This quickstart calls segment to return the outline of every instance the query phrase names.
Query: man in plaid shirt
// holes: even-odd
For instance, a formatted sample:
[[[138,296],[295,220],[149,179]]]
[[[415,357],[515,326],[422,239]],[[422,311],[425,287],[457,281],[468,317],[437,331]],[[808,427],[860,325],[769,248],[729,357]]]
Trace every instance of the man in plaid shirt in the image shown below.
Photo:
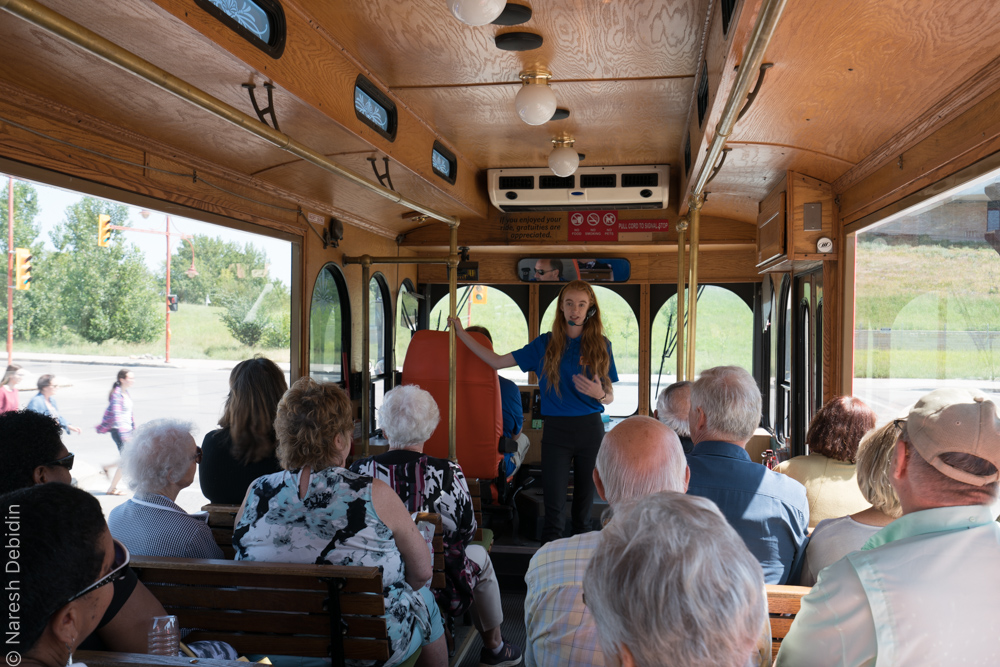
[[[527,639],[524,655],[526,665],[571,667],[577,665],[605,665],[604,656],[600,648],[593,618],[582,599],[582,581],[589,560],[600,542],[601,532],[591,532],[547,543],[533,556],[525,578],[528,590],[525,600],[525,616]],[[685,492],[689,475],[686,460],[678,437],[669,427],[650,417],[636,416],[623,421],[605,435],[597,459],[594,479],[598,495],[609,503],[611,515],[618,504],[661,491]]]

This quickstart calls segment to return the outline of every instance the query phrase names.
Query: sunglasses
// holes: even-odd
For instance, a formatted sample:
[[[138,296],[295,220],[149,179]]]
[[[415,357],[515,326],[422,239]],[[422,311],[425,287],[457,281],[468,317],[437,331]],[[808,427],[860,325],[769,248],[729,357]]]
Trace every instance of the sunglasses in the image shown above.
[[[124,569],[128,566],[130,559],[130,555],[128,549],[121,543],[117,540],[113,540],[115,555],[115,559],[111,571],[83,590],[72,596],[61,605],[60,608],[82,597],[99,588],[124,578],[126,574]]]
[[[70,453],[66,456],[46,464],[45,467],[51,467],[55,466],[62,467],[69,471],[73,468],[75,457],[75,453]]]
[[[538,269],[537,268],[533,270],[536,275],[545,275],[548,273],[554,272],[557,270],[555,269],[544,270]]]
[[[192,459],[194,461],[199,464],[202,462],[202,458],[203,454],[202,448],[200,446],[196,446],[196,453]]]

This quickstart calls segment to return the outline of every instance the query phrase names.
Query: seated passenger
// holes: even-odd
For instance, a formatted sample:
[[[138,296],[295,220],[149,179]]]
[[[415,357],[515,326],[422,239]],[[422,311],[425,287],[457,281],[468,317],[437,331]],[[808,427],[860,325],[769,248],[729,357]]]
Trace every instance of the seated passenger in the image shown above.
[[[7,525],[5,544],[15,538],[19,543],[18,549],[7,552],[4,587],[10,604],[5,604],[11,614],[5,627],[7,664],[16,667],[23,657],[23,664],[39,667],[61,667],[72,663],[72,655],[82,640],[95,630],[110,604],[114,593],[111,583],[124,576],[128,563],[128,550],[112,540],[99,503],[91,494],[62,483],[49,483],[19,490],[0,496],[0,503]]]
[[[662,390],[657,399],[657,406],[654,412],[653,416],[672,429],[678,436],[685,454],[690,453],[694,446],[690,436],[689,416],[690,406],[691,382],[681,381],[672,384]]]
[[[606,662],[624,667],[670,665],[689,667],[738,667],[770,665],[770,629],[761,567],[711,501],[668,491],[649,495],[621,508],[606,528],[587,568],[583,583],[587,607],[593,614],[603,651],[617,658]]]
[[[386,665],[397,665],[423,645],[418,664],[447,665],[447,654],[440,615],[433,596],[426,585],[432,574],[431,558],[426,543],[399,497],[385,483],[343,468],[350,447],[353,430],[353,409],[349,398],[339,386],[302,377],[294,383],[279,403],[275,425],[278,460],[286,470],[259,478],[252,483],[237,518],[233,537],[237,560],[304,563],[327,563],[339,565],[381,567],[385,597],[386,619],[392,654]]]
[[[822,520],[840,517],[867,509],[870,505],[862,495],[858,486],[855,461],[860,439],[876,425],[875,412],[859,399],[842,395],[831,400],[814,415],[806,436],[810,453],[783,462],[774,469],[796,480],[805,486],[810,512],[810,528],[814,528]]]
[[[482,638],[484,646],[479,664],[513,666],[521,663],[521,649],[503,641],[500,629],[503,617],[499,587],[489,555],[482,546],[470,544],[476,532],[473,503],[462,469],[457,463],[424,455],[422,446],[435,430],[440,419],[439,409],[431,394],[414,385],[401,385],[386,393],[379,413],[383,432],[388,440],[390,452],[355,462],[350,470],[388,483],[411,512],[430,512],[440,514],[442,522],[447,588],[437,593],[439,602],[455,617],[471,609],[473,621]]]
[[[134,555],[168,557],[218,559],[225,558],[207,523],[207,516],[191,516],[175,503],[179,492],[193,483],[202,453],[191,434],[192,424],[175,420],[161,419],[145,423],[136,430],[132,438],[123,445],[121,466],[123,474],[136,495],[110,511],[108,522],[112,532]]]
[[[0,413],[0,493],[6,493],[40,484],[55,482],[70,485],[74,457],[61,442],[62,427],[52,418],[28,410]],[[108,650],[121,652],[144,653],[147,649],[147,635],[151,618],[167,614],[162,605],[138,579],[132,568],[124,568],[122,577],[113,581],[113,599],[94,632],[81,641],[78,648],[90,650]]]
[[[198,474],[202,492],[211,503],[237,505],[242,501],[250,484],[259,477],[280,471],[281,467],[275,455],[276,440],[273,426],[278,403],[287,388],[284,372],[268,358],[256,357],[241,362],[234,367],[229,378],[230,391],[219,424],[221,428],[205,434],[202,446],[203,457]]]
[[[779,650],[777,665],[785,667],[804,665],[995,665],[1000,651],[997,621],[1000,616],[1000,525],[995,521],[1000,475],[1000,424],[995,403],[978,391],[948,387],[934,391],[921,398],[909,412],[893,453],[889,476],[900,500],[902,516],[874,535],[862,548],[824,569],[810,592],[801,599],[801,608]]]
[[[503,420],[503,437],[518,441],[516,452],[504,452],[504,475],[511,480],[523,461],[530,447],[530,442],[527,437],[522,431],[523,421],[523,411],[520,391],[514,382],[498,374],[501,397]],[[475,332],[483,334],[492,344],[493,340],[488,329],[481,326],[471,326],[464,329],[468,332]]]
[[[528,666],[614,664],[606,659],[598,642],[593,616],[583,599],[582,586],[585,569],[604,532],[587,533],[546,543],[532,558],[526,575],[525,620],[527,634],[525,661]],[[684,493],[688,478],[687,465],[677,436],[666,426],[650,417],[634,416],[621,422],[605,435],[599,450],[593,476],[598,495],[610,504],[610,513],[617,513],[620,506],[649,494],[667,490]],[[615,524],[614,514],[607,525]]]
[[[849,516],[821,521],[812,532],[806,551],[800,585],[811,586],[815,583],[819,572],[851,552],[860,550],[868,539],[901,515],[899,500],[890,482],[889,472],[896,441],[901,431],[893,421],[871,432],[862,439],[857,452],[857,480],[862,494],[872,506],[867,509]]]
[[[54,396],[59,386],[54,375],[49,374],[40,375],[37,381],[38,393],[28,402],[27,409],[56,419],[67,434],[74,433],[81,434],[81,428],[68,424],[66,420],[61,414],[55,400]]]
[[[761,418],[761,396],[755,381],[746,370],[735,366],[722,366],[705,370],[692,386],[690,424],[694,448],[687,458],[691,470],[688,494],[708,497],[715,503],[761,564],[766,583],[783,584],[797,580],[796,568],[801,566],[809,515],[805,488],[794,479],[774,472],[751,460],[745,449]]]

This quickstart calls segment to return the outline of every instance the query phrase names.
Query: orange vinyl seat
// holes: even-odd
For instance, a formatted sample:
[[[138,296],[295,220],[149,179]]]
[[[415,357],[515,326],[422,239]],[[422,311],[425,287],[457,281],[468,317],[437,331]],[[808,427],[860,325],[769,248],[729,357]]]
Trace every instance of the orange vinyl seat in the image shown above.
[[[503,457],[498,448],[502,432],[501,395],[496,371],[476,357],[461,341],[457,341],[457,396],[456,455],[466,477],[493,481],[497,476]],[[423,330],[415,332],[409,344],[403,367],[402,380],[404,384],[417,385],[432,394],[437,403],[442,418],[438,426],[424,447],[424,452],[431,456],[447,459],[449,454],[448,438],[449,332]],[[486,337],[478,333],[471,333],[476,340],[492,350],[492,346]]]

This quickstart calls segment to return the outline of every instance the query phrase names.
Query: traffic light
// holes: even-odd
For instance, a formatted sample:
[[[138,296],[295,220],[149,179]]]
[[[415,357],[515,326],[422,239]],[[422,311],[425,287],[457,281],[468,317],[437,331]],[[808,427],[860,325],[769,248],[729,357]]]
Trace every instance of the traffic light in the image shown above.
[[[15,248],[15,288],[18,290],[30,290],[32,261],[33,257],[30,250],[25,248]]]
[[[98,214],[98,221],[99,225],[98,234],[98,245],[101,247],[108,247],[108,243],[111,234],[110,223],[111,219],[110,215],[104,214]]]
[[[167,296],[167,303],[169,310],[174,312],[178,311],[178,299],[177,295],[172,294]]]

